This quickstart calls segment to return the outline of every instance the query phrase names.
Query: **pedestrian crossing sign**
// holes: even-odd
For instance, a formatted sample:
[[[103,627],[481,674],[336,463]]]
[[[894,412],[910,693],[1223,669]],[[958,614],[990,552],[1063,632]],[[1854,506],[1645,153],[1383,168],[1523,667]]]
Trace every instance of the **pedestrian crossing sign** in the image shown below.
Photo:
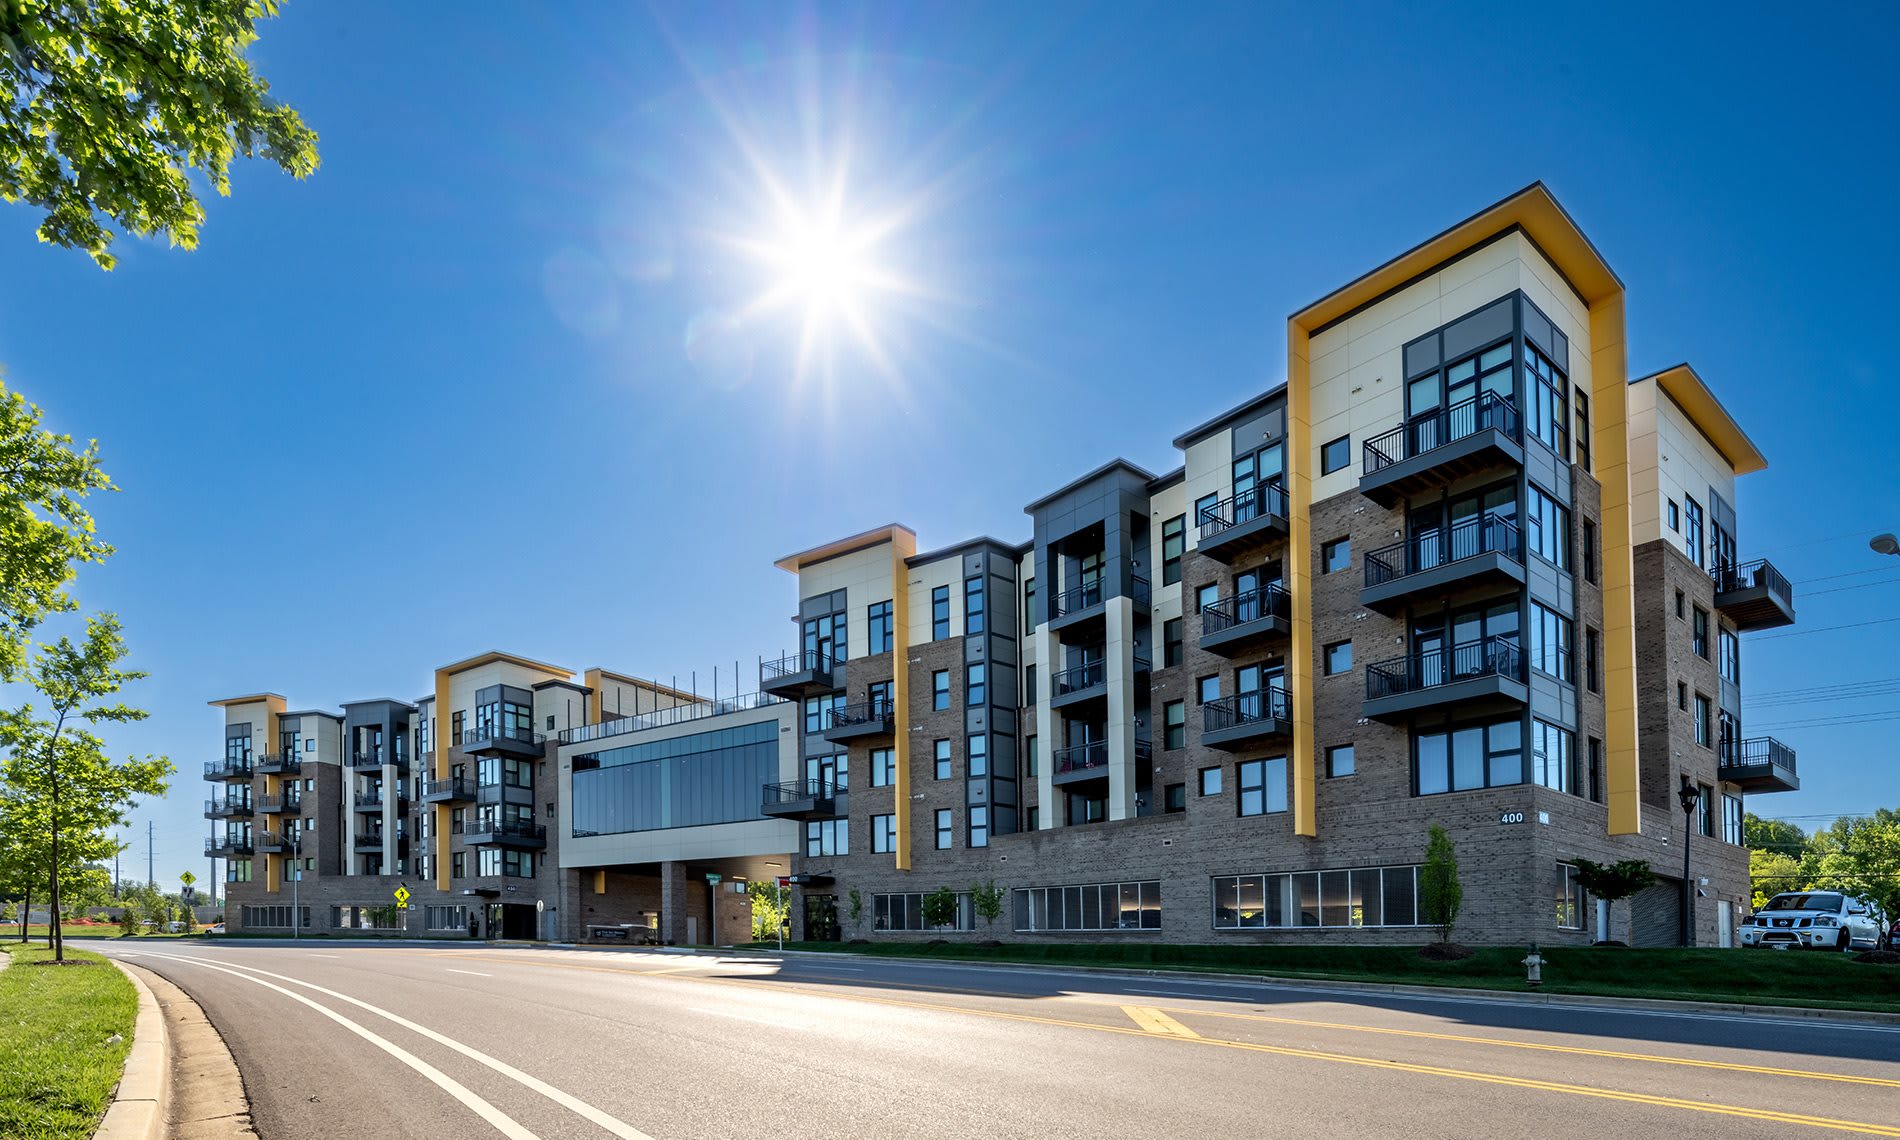
[[[406,887],[399,885],[394,894],[395,903],[398,909],[407,909],[411,894]]]

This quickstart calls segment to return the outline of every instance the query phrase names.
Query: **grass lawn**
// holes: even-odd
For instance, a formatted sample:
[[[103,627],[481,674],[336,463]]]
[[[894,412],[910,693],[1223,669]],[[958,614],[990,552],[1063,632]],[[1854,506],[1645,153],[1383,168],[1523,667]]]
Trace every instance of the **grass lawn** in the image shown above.
[[[1689,1000],[1900,1012],[1900,967],[1856,963],[1849,955],[1825,952],[1595,948],[1544,948],[1543,991],[1564,994]],[[1468,959],[1444,963],[1420,958],[1416,946],[1307,946],[1027,943],[988,947],[946,941],[932,945],[920,942],[830,943],[787,943],[787,949],[981,961],[1214,971],[1327,980],[1525,991],[1524,948],[1481,947]]]
[[[120,932],[117,924],[104,924],[75,926],[68,924],[63,927],[63,933],[66,940],[82,939],[120,938]],[[0,941],[17,941],[19,936],[19,923],[0,924]],[[35,923],[28,926],[29,937],[43,941],[49,936],[49,926]],[[192,935],[158,933],[148,930],[140,937],[159,937],[172,938],[196,936]]]
[[[129,1047],[137,1010],[136,990],[123,975],[97,955],[68,949],[67,956],[93,962],[82,967],[35,967],[31,963],[52,958],[42,946],[23,947],[17,942],[4,945],[13,963],[0,974],[0,1136],[13,1140],[86,1140],[96,1128],[118,1083]],[[115,1033],[124,1038],[118,1044],[106,1044]]]

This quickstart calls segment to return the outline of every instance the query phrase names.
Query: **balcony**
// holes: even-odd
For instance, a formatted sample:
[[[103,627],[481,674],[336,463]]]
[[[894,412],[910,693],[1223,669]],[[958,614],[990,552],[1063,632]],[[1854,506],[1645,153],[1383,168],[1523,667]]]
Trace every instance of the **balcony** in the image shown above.
[[[1098,659],[1050,675],[1050,705],[1055,709],[1106,699],[1106,661]]]
[[[493,755],[518,759],[540,759],[544,754],[544,736],[521,727],[510,728],[497,725],[487,725],[464,731],[461,736],[460,743],[465,753],[472,756]]]
[[[384,834],[379,832],[364,832],[353,834],[353,850],[360,853],[380,853],[383,849]]]
[[[1795,750],[1772,737],[1761,737],[1725,742],[1718,755],[1718,779],[1737,784],[1745,793],[1756,794],[1799,790]]]
[[[204,769],[204,778],[208,780],[249,780],[253,775],[255,770],[250,758],[240,759],[228,758],[207,763]]]
[[[824,739],[835,743],[888,737],[893,733],[894,717],[894,704],[886,699],[836,707],[829,711],[823,731]]]
[[[1196,519],[1199,529],[1197,548],[1200,553],[1223,563],[1229,564],[1274,542],[1285,538],[1288,532],[1288,510],[1286,494],[1281,485],[1269,483],[1237,494],[1201,511]]]
[[[466,803],[475,801],[477,785],[473,779],[463,776],[440,779],[428,779],[422,783],[421,796],[423,803],[436,804]]]
[[[1389,616],[1400,615],[1409,599],[1438,596],[1473,587],[1506,584],[1521,586],[1525,580],[1521,531],[1512,521],[1493,513],[1460,521],[1449,527],[1417,532],[1406,540],[1366,554],[1361,604]]]
[[[1747,632],[1790,625],[1795,622],[1791,583],[1765,559],[1735,566],[1718,566],[1710,572],[1715,585],[1714,606],[1732,621],[1740,632]]]
[[[300,798],[281,795],[263,795],[256,800],[256,811],[260,814],[274,815],[299,814],[301,810]]]
[[[253,805],[247,801],[214,799],[205,801],[203,816],[213,819],[250,818],[253,813]]]
[[[281,833],[265,831],[257,833],[255,837],[255,852],[265,854],[273,854],[286,852],[292,849],[295,840]]]
[[[546,826],[538,823],[501,820],[484,820],[478,817],[467,822],[463,833],[465,842],[472,846],[495,846],[519,849],[536,850],[546,848]]]
[[[1108,599],[1119,595],[1111,594],[1105,580],[1099,578],[1056,594],[1050,600],[1050,628],[1052,632],[1071,629],[1096,629],[1105,622],[1105,605]],[[1132,600],[1136,619],[1146,620],[1149,616],[1151,601],[1150,583],[1144,578],[1135,575],[1129,579],[1128,595]]]
[[[353,810],[359,812],[373,812],[380,813],[389,794],[388,788],[368,792],[360,792],[355,796]]]
[[[1207,701],[1202,707],[1203,715],[1202,743],[1206,746],[1232,752],[1245,751],[1290,733],[1291,716],[1288,690],[1282,686]]]
[[[1458,645],[1449,650],[1435,649],[1367,666],[1364,716],[1390,724],[1401,724],[1420,711],[1453,709],[1475,714],[1508,710],[1528,703],[1528,692],[1521,649],[1514,638],[1491,636]]]
[[[1388,508],[1407,497],[1476,473],[1501,467],[1521,468],[1524,461],[1520,415],[1510,400],[1488,392],[1419,418],[1365,442],[1359,492]]]
[[[830,782],[812,779],[767,784],[762,786],[761,814],[768,817],[797,820],[830,819],[838,816],[835,800],[837,791]]]
[[[1274,639],[1286,637],[1290,630],[1290,594],[1277,584],[1221,598],[1201,610],[1201,649],[1231,658],[1261,647]]]
[[[204,848],[205,857],[218,857],[249,856],[254,854],[254,846],[250,839],[231,836],[213,836],[206,840]]]
[[[1096,741],[1054,750],[1051,755],[1053,784],[1061,785],[1107,779],[1109,775],[1109,744],[1105,741]],[[1152,755],[1151,741],[1137,739],[1134,743],[1134,758],[1139,761],[1151,760]]]
[[[258,775],[293,775],[301,773],[301,758],[293,752],[282,754],[267,754],[256,758],[255,770]]]
[[[805,697],[830,692],[838,688],[842,670],[829,654],[815,650],[803,650],[788,654],[774,661],[763,662],[760,667],[760,691],[791,700],[799,700]]]
[[[366,753],[356,753],[351,756],[350,767],[359,770],[378,770],[387,763],[398,764],[403,767],[407,767],[406,759],[394,758],[388,753],[381,751]]]

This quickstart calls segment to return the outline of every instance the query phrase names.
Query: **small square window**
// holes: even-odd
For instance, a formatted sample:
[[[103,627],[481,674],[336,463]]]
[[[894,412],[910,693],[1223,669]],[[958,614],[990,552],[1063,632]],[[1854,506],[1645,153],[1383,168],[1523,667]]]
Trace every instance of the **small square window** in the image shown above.
[[[1349,640],[1330,644],[1324,647],[1324,665],[1326,675],[1335,675],[1348,672],[1352,669],[1352,644]]]
[[[1166,784],[1165,793],[1165,812],[1170,813],[1177,813],[1185,811],[1186,793],[1186,785],[1182,783]]]
[[[1217,603],[1219,596],[1219,588],[1217,583],[1200,586],[1196,591],[1196,613],[1200,612]]]
[[[1327,747],[1326,754],[1327,775],[1333,778],[1351,776],[1355,771],[1355,759],[1354,746],[1349,744]]]
[[[1218,699],[1220,692],[1220,679],[1218,675],[1200,677],[1197,682],[1197,703],[1203,705],[1212,700]]]
[[[1323,544],[1321,573],[1329,574],[1350,568],[1351,559],[1350,539],[1342,537]]]
[[[1323,444],[1322,453],[1322,474],[1328,474],[1346,467],[1350,460],[1350,436],[1343,436]]]
[[[1199,793],[1202,797],[1220,795],[1222,788],[1222,776],[1223,770],[1219,767],[1200,768],[1199,775]]]
[[[934,751],[934,778],[938,780],[946,780],[951,778],[952,774],[951,749],[951,742],[946,739],[935,740]]]

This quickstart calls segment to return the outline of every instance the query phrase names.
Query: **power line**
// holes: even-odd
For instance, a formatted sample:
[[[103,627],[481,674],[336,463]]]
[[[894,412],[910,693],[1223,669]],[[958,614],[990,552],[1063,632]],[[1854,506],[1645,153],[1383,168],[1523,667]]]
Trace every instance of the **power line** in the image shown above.
[[[1890,617],[1860,622],[1775,634],[1768,634],[1752,638],[1751,642],[1757,642],[1782,638],[1813,635],[1820,633],[1851,629],[1859,629],[1871,626],[1900,623],[1900,617]]]
[[[1883,579],[1872,582],[1836,587],[1824,590],[1803,592],[1804,599],[1840,592],[1844,592],[1865,589],[1900,582],[1900,575],[1892,578]]]
[[[1891,567],[1883,565],[1870,568],[1797,580],[1792,581],[1792,585],[1801,585],[1850,577],[1856,577],[1889,572]]]
[[[1779,729],[1834,727],[1881,723],[1900,720],[1900,710],[1883,710],[1876,714],[1844,714],[1840,716],[1813,718],[1802,720],[1751,722],[1750,728]]]

